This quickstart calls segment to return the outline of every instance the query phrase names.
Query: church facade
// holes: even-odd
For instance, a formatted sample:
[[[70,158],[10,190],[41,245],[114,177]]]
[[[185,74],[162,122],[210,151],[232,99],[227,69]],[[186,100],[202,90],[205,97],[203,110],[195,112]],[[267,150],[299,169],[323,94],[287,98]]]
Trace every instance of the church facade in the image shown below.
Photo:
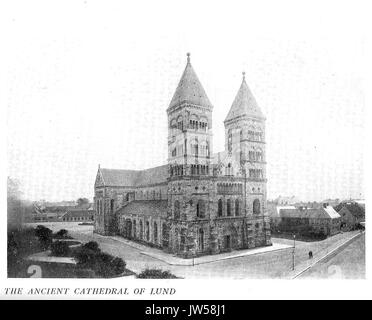
[[[241,85],[224,122],[225,130],[225,151],[213,154],[212,129],[213,131],[212,116],[213,107],[192,66],[188,54],[186,66],[174,95],[167,110],[168,122],[168,159],[166,165],[144,170],[125,170],[98,168],[94,187],[95,221],[95,232],[104,235],[120,235],[128,239],[161,248],[165,251],[186,258],[241,249],[271,245],[269,218],[266,214],[266,200],[265,119],[246,82],[244,72]]]

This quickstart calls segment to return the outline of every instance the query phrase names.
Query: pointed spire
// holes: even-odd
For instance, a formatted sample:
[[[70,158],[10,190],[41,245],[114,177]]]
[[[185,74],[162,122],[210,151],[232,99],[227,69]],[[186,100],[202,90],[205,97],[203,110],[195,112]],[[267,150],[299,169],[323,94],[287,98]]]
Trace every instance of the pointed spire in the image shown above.
[[[212,107],[212,105],[207,96],[204,89],[199,80],[190,62],[190,53],[187,53],[187,63],[176,90],[170,103],[169,108],[179,105],[185,102],[201,106]]]
[[[235,98],[228,114],[225,120],[225,122],[229,120],[244,116],[249,116],[261,118],[265,118],[259,107],[255,99],[246,82],[245,77],[245,73],[243,70],[242,75],[242,82],[237,94]]]

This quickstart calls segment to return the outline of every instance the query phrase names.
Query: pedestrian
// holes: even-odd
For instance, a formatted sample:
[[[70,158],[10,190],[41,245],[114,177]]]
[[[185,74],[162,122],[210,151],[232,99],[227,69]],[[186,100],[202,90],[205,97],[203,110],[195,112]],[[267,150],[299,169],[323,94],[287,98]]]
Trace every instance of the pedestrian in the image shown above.
[[[311,251],[309,251],[309,259],[312,259],[313,257],[313,252]]]

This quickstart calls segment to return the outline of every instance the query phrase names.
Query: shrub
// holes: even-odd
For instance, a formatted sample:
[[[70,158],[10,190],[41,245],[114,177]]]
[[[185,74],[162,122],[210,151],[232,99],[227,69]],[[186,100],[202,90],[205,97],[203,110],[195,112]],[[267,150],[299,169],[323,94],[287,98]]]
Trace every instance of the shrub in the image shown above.
[[[60,230],[56,233],[56,237],[57,236],[61,238],[66,238],[68,234],[68,231],[66,229],[62,229]]]
[[[163,271],[159,269],[146,269],[139,274],[138,274],[137,278],[148,279],[173,279],[177,278],[176,276],[172,274],[168,271]]]
[[[66,256],[70,253],[70,249],[68,243],[64,241],[57,241],[51,244],[51,251],[53,256]]]
[[[119,258],[120,257],[115,257],[111,263],[116,275],[121,274],[125,271],[126,264],[123,259]]]
[[[51,245],[52,241],[52,230],[44,226],[40,225],[38,225],[35,230],[35,234],[38,238],[41,244],[44,249],[48,248]]]
[[[98,243],[94,241],[89,241],[91,242],[85,243],[82,247],[82,248],[93,251],[94,252],[100,252],[101,250],[100,251]]]
[[[102,277],[110,277],[115,276],[121,274],[125,271],[126,264],[124,260],[118,257],[112,256],[106,253],[101,252],[97,243],[97,242],[92,241],[83,245],[75,251],[74,255],[77,260],[79,264],[84,265],[84,267],[90,268],[94,270],[96,274]]]
[[[79,264],[81,264],[85,265],[89,267],[93,266],[96,260],[97,260],[97,254],[99,253],[89,249],[88,249],[83,246],[74,251],[74,256],[78,261]]]

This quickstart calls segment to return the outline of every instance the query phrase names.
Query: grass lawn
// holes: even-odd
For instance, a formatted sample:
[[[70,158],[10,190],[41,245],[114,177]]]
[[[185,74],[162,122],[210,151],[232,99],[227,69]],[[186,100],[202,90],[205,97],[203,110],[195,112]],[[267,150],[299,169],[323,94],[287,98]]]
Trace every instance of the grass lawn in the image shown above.
[[[118,261],[123,265],[119,269],[114,267],[113,263],[118,262],[116,256],[105,256],[103,257],[97,256],[98,260],[94,260],[92,265],[74,264],[74,259],[72,262],[60,261],[33,261],[26,259],[31,255],[38,253],[44,253],[52,257],[49,250],[51,246],[50,244],[47,247],[42,245],[35,233],[35,229],[31,228],[26,228],[8,232],[8,278],[27,278],[31,277],[54,278],[92,278],[113,277],[134,275],[135,273],[125,267],[125,263]],[[55,239],[55,241],[67,242],[68,246],[72,246],[68,252],[62,251],[61,257],[73,257],[77,261],[78,258],[74,255],[81,249],[81,241],[72,240],[71,236],[67,236],[63,239]]]

